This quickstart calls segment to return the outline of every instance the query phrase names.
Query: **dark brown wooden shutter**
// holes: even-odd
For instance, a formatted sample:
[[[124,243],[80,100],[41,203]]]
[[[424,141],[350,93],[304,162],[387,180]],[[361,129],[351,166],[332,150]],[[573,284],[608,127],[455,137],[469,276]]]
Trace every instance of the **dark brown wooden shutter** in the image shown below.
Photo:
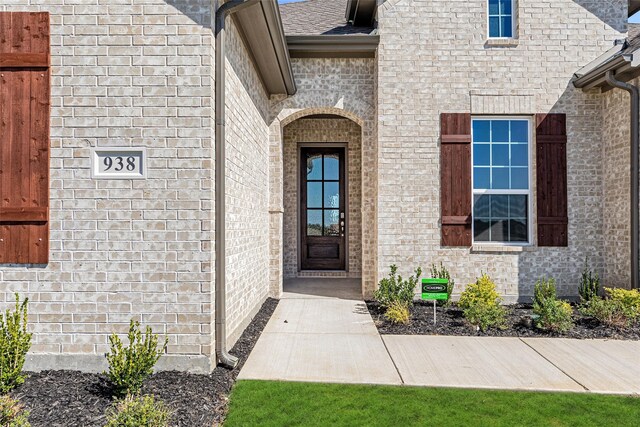
[[[441,118],[441,149],[440,156],[441,190],[441,245],[446,246],[461,246],[468,247],[472,245],[471,226],[471,199],[472,195],[471,180],[471,116],[467,113],[442,113]]]
[[[566,148],[567,138],[565,114],[537,114],[536,119],[536,178],[538,238],[538,246],[554,246],[559,247],[568,246],[568,218],[567,195],[567,171]]]
[[[35,264],[48,263],[49,241],[49,175],[50,57],[49,13],[0,12],[0,263]]]

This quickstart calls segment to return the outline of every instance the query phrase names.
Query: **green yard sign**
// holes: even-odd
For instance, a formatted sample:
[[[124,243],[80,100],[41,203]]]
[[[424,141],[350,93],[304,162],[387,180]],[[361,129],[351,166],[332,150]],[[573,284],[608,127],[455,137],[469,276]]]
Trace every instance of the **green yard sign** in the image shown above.
[[[422,300],[447,300],[448,296],[447,291],[448,279],[431,278],[426,279],[422,279]]]

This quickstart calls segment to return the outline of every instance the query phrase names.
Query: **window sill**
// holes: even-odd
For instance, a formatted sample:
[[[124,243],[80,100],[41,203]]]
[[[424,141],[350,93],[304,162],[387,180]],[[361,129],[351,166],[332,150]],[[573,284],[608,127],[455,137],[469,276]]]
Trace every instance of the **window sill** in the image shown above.
[[[522,253],[527,246],[513,246],[501,245],[479,244],[474,244],[471,248],[471,253]]]
[[[519,39],[515,38],[488,38],[485,43],[485,47],[515,47],[519,45]]]

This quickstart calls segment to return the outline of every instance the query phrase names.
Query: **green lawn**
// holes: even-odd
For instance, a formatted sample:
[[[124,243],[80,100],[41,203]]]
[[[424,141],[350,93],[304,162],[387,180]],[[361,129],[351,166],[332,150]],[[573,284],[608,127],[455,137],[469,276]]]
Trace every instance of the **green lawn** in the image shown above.
[[[545,393],[429,388],[349,385],[256,381],[239,381],[231,393],[230,410],[224,427],[243,426],[403,426],[420,425],[443,426],[615,426],[640,426],[640,398],[632,397],[571,393]]]

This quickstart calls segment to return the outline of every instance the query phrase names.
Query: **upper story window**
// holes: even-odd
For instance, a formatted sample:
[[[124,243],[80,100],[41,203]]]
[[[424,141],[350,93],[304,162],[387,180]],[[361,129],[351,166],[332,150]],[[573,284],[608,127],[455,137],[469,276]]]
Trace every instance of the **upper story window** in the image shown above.
[[[475,243],[494,242],[509,244],[529,244],[531,233],[531,204],[532,200],[530,178],[531,152],[531,128],[530,121],[526,119],[484,118],[474,118],[472,122],[473,206],[473,239]]]
[[[488,18],[489,38],[514,38],[515,28],[515,0],[488,0]]]

